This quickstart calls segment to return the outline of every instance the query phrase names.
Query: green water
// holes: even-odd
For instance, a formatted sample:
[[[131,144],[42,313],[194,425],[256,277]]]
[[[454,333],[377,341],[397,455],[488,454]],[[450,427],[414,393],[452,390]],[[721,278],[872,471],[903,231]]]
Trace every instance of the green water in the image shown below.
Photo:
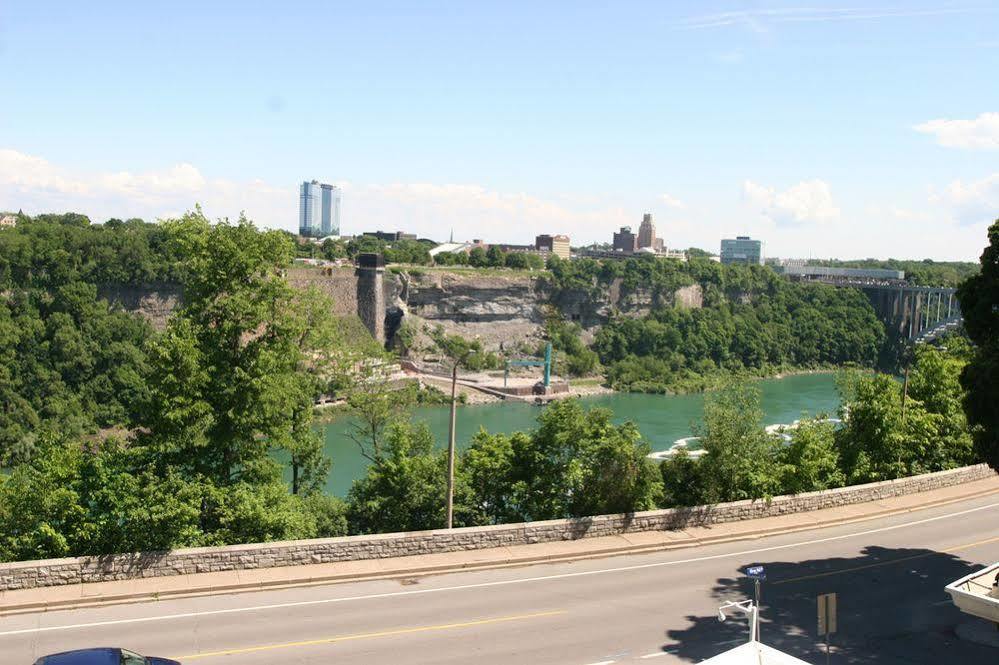
[[[703,395],[670,396],[621,393],[583,398],[584,405],[610,408],[614,413],[615,421],[633,420],[654,451],[666,450],[678,439],[691,435],[693,424],[698,423],[702,415]],[[812,374],[760,381],[766,424],[789,423],[806,415],[835,412],[839,405],[833,374]],[[457,412],[456,440],[459,448],[467,446],[471,437],[481,426],[492,432],[508,433],[533,428],[541,407],[520,403],[495,403],[462,407]],[[364,473],[368,461],[360,455],[356,443],[345,434],[349,426],[347,418],[323,426],[326,453],[333,459],[333,468],[327,484],[327,492],[343,496],[353,481]],[[413,419],[427,422],[439,446],[447,445],[448,407],[422,407],[414,410]]]

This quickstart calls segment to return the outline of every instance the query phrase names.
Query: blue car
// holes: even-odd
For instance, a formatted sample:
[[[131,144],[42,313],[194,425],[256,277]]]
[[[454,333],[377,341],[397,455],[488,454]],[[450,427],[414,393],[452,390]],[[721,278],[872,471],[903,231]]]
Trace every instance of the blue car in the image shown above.
[[[165,658],[145,657],[125,649],[117,648],[92,648],[87,649],[63,652],[42,657],[36,661],[34,665],[182,665],[177,661]]]

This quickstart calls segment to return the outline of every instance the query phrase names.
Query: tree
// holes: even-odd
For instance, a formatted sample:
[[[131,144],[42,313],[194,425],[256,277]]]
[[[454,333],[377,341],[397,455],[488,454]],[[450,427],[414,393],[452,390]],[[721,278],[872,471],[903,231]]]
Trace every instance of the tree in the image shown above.
[[[354,419],[346,434],[357,444],[362,455],[371,462],[376,463],[382,458],[385,433],[390,426],[400,420],[410,405],[409,400],[405,399],[407,394],[393,389],[387,377],[375,367],[368,366],[368,370],[356,378],[348,392],[347,402]]]
[[[999,219],[988,230],[989,245],[984,249],[980,259],[981,268],[980,273],[965,280],[957,291],[967,333],[977,347],[973,357],[961,374],[961,383],[966,391],[964,406],[968,421],[972,425],[976,455],[993,468],[999,470],[999,399]]]
[[[794,494],[828,489],[843,486],[846,482],[846,478],[840,467],[839,454],[836,445],[834,424],[820,420],[805,420],[790,432],[791,441],[783,450],[780,456],[781,494]]]
[[[303,306],[277,269],[290,261],[293,251],[290,240],[278,231],[258,232],[250,222],[210,224],[199,211],[165,224],[184,259],[183,269],[184,307],[174,315],[164,336],[153,347],[151,375],[153,394],[144,415],[147,432],[139,440],[155,453],[160,468],[171,466],[185,469],[188,476],[201,475],[218,487],[248,479],[251,483],[268,473],[269,447],[287,449],[301,457],[303,443],[295,437],[312,437],[308,427],[317,386],[309,367],[330,339],[312,331],[314,300]]]
[[[647,458],[650,449],[633,424],[613,425],[610,411],[603,409],[584,410],[578,400],[570,399],[550,404],[538,417],[538,429],[508,437],[479,432],[463,459],[461,468],[476,495],[476,507],[489,522],[541,520],[652,509],[661,498],[662,482],[655,464]]]
[[[480,246],[476,246],[471,249],[468,254],[468,265],[475,267],[486,267],[490,264],[485,250]]]
[[[703,425],[695,429],[707,454],[699,460],[701,476],[704,482],[704,498],[712,503],[768,497],[779,494],[780,488],[777,461],[780,444],[765,432],[762,426],[763,414],[759,389],[744,382],[738,382],[705,396]]]
[[[446,475],[446,457],[443,451],[435,450],[432,436],[427,425],[395,422],[388,428],[383,453],[372,463],[364,477],[355,481],[348,495],[348,519],[351,533],[360,534],[421,530],[444,527],[445,517]],[[467,524],[467,491],[461,479],[456,477],[455,500],[455,525],[462,526]]]

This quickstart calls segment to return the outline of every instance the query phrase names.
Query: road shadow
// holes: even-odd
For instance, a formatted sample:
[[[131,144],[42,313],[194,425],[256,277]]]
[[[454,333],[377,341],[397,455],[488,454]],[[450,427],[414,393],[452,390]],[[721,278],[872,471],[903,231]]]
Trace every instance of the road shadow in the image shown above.
[[[833,651],[829,663],[836,665],[859,663],[938,665],[942,663],[968,665],[999,663],[999,650],[960,641],[953,631],[958,624],[973,619],[955,609],[944,590],[945,584],[981,568],[981,564],[971,563],[951,554],[921,548],[889,548],[869,546],[857,557],[836,557],[793,562],[776,560],[744,561],[737,568],[741,571],[751,565],[764,565],[767,577],[761,588],[761,641],[815,665],[826,662],[817,628],[817,595],[835,591],[838,602],[838,632],[832,636]],[[667,631],[664,651],[696,663],[748,640],[748,623],[743,615],[730,612],[728,621],[720,623],[715,612],[709,616],[688,616],[688,628]],[[754,597],[753,581],[740,575],[716,580],[711,594],[720,603]]]

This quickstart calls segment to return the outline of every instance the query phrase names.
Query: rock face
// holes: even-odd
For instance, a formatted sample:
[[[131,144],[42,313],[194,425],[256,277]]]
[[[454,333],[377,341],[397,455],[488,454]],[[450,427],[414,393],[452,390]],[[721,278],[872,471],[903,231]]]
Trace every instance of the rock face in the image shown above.
[[[580,324],[587,340],[612,316],[642,317],[658,307],[701,308],[703,294],[699,285],[683,287],[674,292],[663,292],[646,288],[626,288],[619,278],[608,284],[553,292],[543,278],[521,273],[426,270],[414,269],[407,271],[386,270],[384,275],[385,331],[389,343],[401,324],[413,325],[419,332],[418,343],[428,347],[429,341],[422,332],[426,326],[442,326],[447,333],[480,340],[487,350],[497,350],[501,345],[510,350],[523,346],[533,351],[541,339],[547,313],[557,311],[570,321]],[[292,267],[285,273],[289,283],[296,288],[315,288],[331,298],[335,316],[355,316],[359,310],[356,270],[351,267],[324,269],[309,267]],[[100,295],[150,319],[160,329],[181,300],[180,287],[170,284],[101,287]]]
[[[165,283],[152,283],[148,284],[125,285],[111,284],[98,286],[98,297],[120,306],[127,311],[139,313],[151,322],[154,328],[161,330],[166,327],[167,321],[173,312],[179,305],[181,298],[181,289],[177,284]]]
[[[431,271],[396,274],[389,287],[389,319],[397,317],[401,322],[416,326],[421,331],[426,323],[429,327],[442,326],[448,334],[459,334],[468,339],[478,338],[487,350],[496,350],[502,341],[505,347],[515,348],[518,343],[533,345],[539,340],[545,317],[545,301],[538,291],[535,277],[520,275],[496,275]]]
[[[574,289],[564,290],[549,296],[553,305],[557,307],[566,319],[580,324],[584,329],[589,330],[605,323],[614,314],[630,317],[638,318],[648,315],[653,309],[676,306],[688,308],[701,308],[703,299],[703,294],[700,285],[687,286],[670,293],[642,287],[629,289],[625,287],[621,279],[617,278],[605,286],[595,286],[588,289]]]

